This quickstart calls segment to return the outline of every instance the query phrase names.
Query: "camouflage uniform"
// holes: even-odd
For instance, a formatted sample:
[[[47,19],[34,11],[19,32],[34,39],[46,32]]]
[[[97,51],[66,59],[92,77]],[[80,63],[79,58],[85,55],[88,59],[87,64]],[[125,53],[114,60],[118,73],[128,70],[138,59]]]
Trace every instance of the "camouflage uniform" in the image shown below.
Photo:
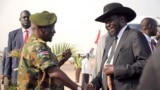
[[[58,66],[58,62],[56,56],[52,53],[50,48],[47,46],[45,41],[36,38],[32,35],[29,40],[28,43],[25,44],[23,48],[19,65],[18,76],[18,90],[56,90],[57,86],[54,82],[53,77],[52,80],[46,72],[46,69],[51,66],[59,67]],[[58,90],[60,90],[59,88]]]

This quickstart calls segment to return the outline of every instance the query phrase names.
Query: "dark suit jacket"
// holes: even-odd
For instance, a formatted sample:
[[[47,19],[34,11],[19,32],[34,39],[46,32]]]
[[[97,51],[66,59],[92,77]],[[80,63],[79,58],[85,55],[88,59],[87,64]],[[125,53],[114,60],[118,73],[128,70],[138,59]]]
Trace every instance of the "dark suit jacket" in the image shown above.
[[[144,69],[143,73],[141,77],[139,87],[138,85],[138,90],[160,90],[160,46],[152,55],[149,59]]]
[[[10,52],[15,49],[20,49],[23,45],[24,41],[23,40],[23,36],[22,29],[18,28],[20,29],[17,29],[13,31],[9,32],[8,41],[8,52]],[[19,58],[11,57],[7,59],[10,59],[5,62],[5,66],[4,75],[9,77],[10,78],[12,83],[16,83],[17,79],[17,71],[13,70],[16,68],[18,68],[19,60]]]
[[[114,62],[113,60],[114,69],[114,73],[112,77],[112,83],[113,81],[112,87],[113,85],[113,90],[135,90],[136,86],[137,87],[141,73],[145,64],[147,59],[149,56],[151,52],[145,37],[140,31],[135,30],[131,30],[129,29],[131,28],[127,27],[122,36],[117,47],[116,52],[114,56]],[[107,87],[107,83],[102,83],[102,71],[104,64],[104,63],[108,57],[108,51],[110,48],[111,44],[113,40],[114,39],[111,39],[106,42],[108,44],[106,47],[106,52],[104,55],[103,60],[101,66],[101,70],[95,79],[93,79],[92,83],[96,86],[96,90],[97,90],[101,87],[104,89],[103,87]]]

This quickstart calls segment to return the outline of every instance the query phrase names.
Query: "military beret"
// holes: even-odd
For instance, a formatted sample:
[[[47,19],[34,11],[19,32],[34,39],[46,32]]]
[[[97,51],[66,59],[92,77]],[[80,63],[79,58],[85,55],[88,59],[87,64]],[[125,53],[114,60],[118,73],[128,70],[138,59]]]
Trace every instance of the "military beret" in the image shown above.
[[[32,14],[29,19],[30,19],[31,22],[39,26],[47,26],[55,23],[57,19],[57,17],[55,13],[51,13],[47,11],[42,11],[44,12]]]

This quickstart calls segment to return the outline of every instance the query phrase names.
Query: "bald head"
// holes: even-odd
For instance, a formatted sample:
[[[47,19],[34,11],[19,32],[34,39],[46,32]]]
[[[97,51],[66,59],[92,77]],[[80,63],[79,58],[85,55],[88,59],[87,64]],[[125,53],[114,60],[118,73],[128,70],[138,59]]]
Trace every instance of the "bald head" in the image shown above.
[[[141,22],[140,28],[142,32],[149,36],[149,37],[154,36],[156,35],[157,31],[157,23],[155,19],[147,17],[148,18],[144,18]]]
[[[29,14],[31,13],[27,10],[23,10],[22,12],[21,10],[20,17],[21,17],[23,13],[28,13]]]
[[[19,20],[21,24],[21,25],[24,29],[28,29],[31,25],[31,23],[29,19],[30,15],[30,12],[28,10],[24,10],[20,13],[20,17]]]

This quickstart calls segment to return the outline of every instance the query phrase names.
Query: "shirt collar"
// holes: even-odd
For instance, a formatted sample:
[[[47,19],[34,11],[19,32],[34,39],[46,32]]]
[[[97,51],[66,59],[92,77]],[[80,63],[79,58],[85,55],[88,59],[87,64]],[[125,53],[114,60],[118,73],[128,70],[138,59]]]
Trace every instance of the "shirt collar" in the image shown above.
[[[153,40],[157,43],[158,42],[157,39],[155,39]]]
[[[117,36],[118,38],[119,39],[120,39],[123,33],[127,27],[127,25],[125,25],[120,31]]]
[[[27,29],[30,34],[32,31],[30,27]],[[26,29],[22,28],[23,33],[24,33]]]
[[[144,33],[143,33],[149,43],[151,43],[151,37],[150,37]]]

